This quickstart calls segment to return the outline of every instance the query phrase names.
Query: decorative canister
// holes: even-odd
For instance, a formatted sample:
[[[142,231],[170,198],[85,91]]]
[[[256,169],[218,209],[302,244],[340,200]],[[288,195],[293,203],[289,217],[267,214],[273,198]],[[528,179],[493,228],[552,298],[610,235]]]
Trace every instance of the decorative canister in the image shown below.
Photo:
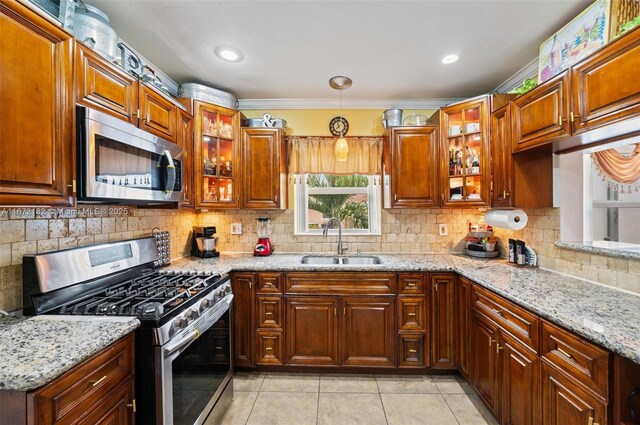
[[[110,25],[110,21],[107,15],[97,8],[89,5],[84,6],[80,5],[75,10],[73,29],[75,35],[77,39],[87,45],[110,61],[114,60],[118,51],[118,38],[116,33]]]
[[[383,121],[385,120],[388,127],[394,126],[398,126],[402,125],[402,119],[403,109],[390,109],[384,111]]]
[[[178,97],[182,97],[189,98],[206,102],[216,105],[232,109],[237,109],[237,100],[235,96],[230,93],[217,89],[200,84],[194,83],[184,83],[179,86]]]

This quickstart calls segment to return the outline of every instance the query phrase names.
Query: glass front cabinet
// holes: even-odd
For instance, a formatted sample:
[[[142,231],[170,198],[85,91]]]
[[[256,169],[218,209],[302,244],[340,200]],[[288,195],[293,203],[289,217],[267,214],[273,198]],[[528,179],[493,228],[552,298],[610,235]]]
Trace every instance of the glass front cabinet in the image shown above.
[[[195,151],[196,207],[203,208],[239,208],[239,187],[240,136],[241,114],[237,111],[202,102],[196,101],[195,106],[196,125],[195,134]]]
[[[441,153],[445,156],[441,158],[442,194],[442,206],[485,206],[490,204],[490,185],[489,130],[488,126],[489,96],[484,96],[442,108],[440,117],[441,133]]]

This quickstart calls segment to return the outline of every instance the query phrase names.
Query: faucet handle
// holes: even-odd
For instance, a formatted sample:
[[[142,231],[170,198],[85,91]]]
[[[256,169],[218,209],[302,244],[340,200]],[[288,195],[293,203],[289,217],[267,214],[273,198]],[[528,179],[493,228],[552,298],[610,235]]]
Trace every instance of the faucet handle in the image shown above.
[[[342,248],[342,250],[343,252],[349,250],[349,247],[347,245],[343,245]]]
[[[356,255],[361,255],[361,250],[362,249],[358,248],[356,250]]]

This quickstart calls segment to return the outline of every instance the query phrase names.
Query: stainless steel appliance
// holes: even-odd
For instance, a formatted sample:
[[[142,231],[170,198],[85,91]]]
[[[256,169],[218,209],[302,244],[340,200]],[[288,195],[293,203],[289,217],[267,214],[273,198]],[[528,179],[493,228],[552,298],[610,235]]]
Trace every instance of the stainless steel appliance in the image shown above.
[[[218,423],[231,402],[233,390],[231,354],[231,307],[233,296],[228,276],[194,272],[175,272],[154,269],[152,264],[160,258],[155,236],[28,256],[23,257],[23,307],[25,315],[37,315],[44,314],[134,316],[141,320],[141,327],[136,332],[136,422],[140,424],[158,424],[169,425]]]
[[[138,128],[131,124],[96,110],[80,106],[77,107],[78,197],[78,201],[93,201],[126,204],[147,204],[177,202],[183,201],[182,184],[182,167],[183,149],[179,146]]]
[[[216,234],[216,226],[194,226],[192,233],[192,247],[191,254],[198,257],[207,258],[217,257],[221,254],[216,249],[218,238],[213,236]]]

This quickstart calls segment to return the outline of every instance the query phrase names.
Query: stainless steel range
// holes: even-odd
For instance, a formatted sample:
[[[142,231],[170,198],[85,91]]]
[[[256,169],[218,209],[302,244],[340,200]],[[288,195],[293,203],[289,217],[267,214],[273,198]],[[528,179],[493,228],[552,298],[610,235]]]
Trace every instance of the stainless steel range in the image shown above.
[[[155,237],[147,237],[133,240],[97,245],[23,257],[23,309],[25,315],[55,314],[66,315],[99,315],[136,316],[143,324],[136,332],[136,419],[138,424],[160,424],[169,425],[217,423],[226,410],[232,398],[231,329],[230,312],[233,296],[228,276],[194,272],[175,272],[153,269],[160,257]]]

